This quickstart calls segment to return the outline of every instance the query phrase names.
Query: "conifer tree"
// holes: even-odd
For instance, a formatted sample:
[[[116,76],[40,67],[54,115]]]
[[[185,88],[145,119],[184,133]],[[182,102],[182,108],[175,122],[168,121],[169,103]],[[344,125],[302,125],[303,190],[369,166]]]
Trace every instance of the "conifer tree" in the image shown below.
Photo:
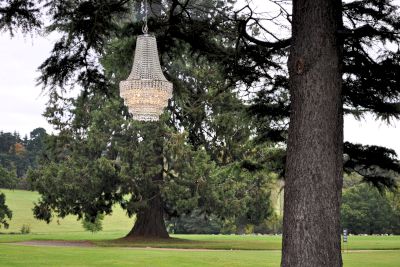
[[[282,13],[293,26],[293,35],[286,38],[264,39],[255,33],[262,31],[272,36],[277,36],[260,23],[260,17],[248,7],[236,12],[232,5],[234,1],[185,1],[172,0],[166,2],[160,17],[151,18],[149,25],[157,35],[164,64],[171,80],[175,83],[178,95],[185,91],[180,88],[180,73],[174,77],[171,63],[174,53],[188,49],[191,55],[202,55],[209,61],[220,66],[225,90],[241,84],[252,96],[252,89],[257,85],[262,85],[255,98],[248,98],[254,104],[249,110],[259,120],[257,138],[263,141],[286,141],[289,112],[302,107],[302,94],[295,96],[299,87],[293,79],[289,82],[285,62],[289,51],[296,52],[295,44],[309,45],[312,40],[307,40],[307,34],[297,36],[306,25],[305,14],[299,13],[296,19],[282,5],[282,1],[270,1],[282,7]],[[399,11],[392,0],[364,0],[360,1],[333,2],[317,1],[327,9],[320,9],[310,2],[311,13],[317,10],[326,10],[331,20],[326,33],[331,44],[336,40],[339,45],[327,62],[337,65],[328,82],[336,81],[334,103],[337,112],[326,113],[330,123],[325,122],[314,128],[310,117],[304,117],[306,123],[310,123],[309,131],[318,131],[319,126],[334,124],[331,132],[337,132],[332,138],[336,145],[326,166],[315,168],[323,172],[335,165],[335,177],[327,174],[327,187],[321,191],[332,197],[333,189],[340,193],[341,170],[357,170],[363,165],[385,167],[387,174],[396,169],[396,161],[393,153],[383,148],[377,150],[370,147],[343,145],[340,136],[342,129],[341,114],[352,114],[359,117],[368,112],[376,114],[378,118],[386,120],[399,117],[400,74],[399,67]],[[120,38],[133,48],[135,42],[125,37],[140,34],[140,22],[121,23],[121,19],[129,19],[129,1],[104,0],[100,1],[44,1],[52,17],[52,23],[49,29],[61,31],[64,35],[55,46],[51,56],[41,67],[42,74],[40,82],[51,90],[47,116],[61,131],[59,139],[74,140],[78,138],[71,134],[75,131],[68,120],[68,112],[72,112],[77,100],[65,99],[58,88],[66,89],[72,83],[82,86],[81,102],[85,103],[85,98],[95,95],[104,98],[117,95],[117,89],[110,90],[113,81],[101,70],[97,59],[106,52],[105,48],[112,38]],[[197,148],[209,141],[213,136],[205,137],[203,119],[207,114],[200,112],[192,116],[189,105],[179,105],[178,97],[170,106],[175,125],[187,124],[189,130],[188,135],[191,145]],[[328,250],[324,246],[318,251],[326,256],[318,259],[318,254],[309,254],[310,266],[320,263],[340,265],[338,253],[338,205],[340,198],[339,194],[332,207],[335,237],[327,245],[335,252],[323,254]],[[297,77],[311,73],[321,58],[300,50],[299,58],[293,57],[289,69]],[[20,9],[10,7],[15,1],[9,0],[0,11],[3,30],[10,25],[21,26],[12,22],[20,20],[27,25],[34,27],[38,25],[30,16],[20,16]],[[287,182],[293,181],[293,166],[299,166],[294,159],[302,155],[296,144],[289,141],[288,167]],[[390,177],[374,171],[365,174],[368,181],[385,186],[391,186]],[[301,264],[305,258],[292,250],[284,253],[284,263]],[[359,160],[362,153],[380,153],[393,164],[386,164],[381,161]],[[90,124],[83,115],[82,127],[75,127],[84,134]],[[303,58],[303,52],[316,58],[315,64]],[[304,183],[295,188],[312,186],[309,180],[301,179]],[[318,233],[327,230],[320,222],[316,228]],[[296,10],[307,1],[295,1]],[[345,165],[338,163],[342,157],[342,149],[345,155]],[[289,101],[289,87],[294,98],[301,100]],[[315,94],[310,92],[306,94],[305,103]],[[319,102],[327,97],[316,92]],[[321,25],[310,25],[317,28],[327,22],[319,17]],[[296,215],[296,210],[287,212],[289,218]],[[313,209],[317,209],[326,202],[317,202]],[[293,224],[286,224],[286,229],[293,230]],[[112,56],[119,52],[117,46],[113,53],[107,56]],[[323,139],[328,137],[325,132],[318,137]],[[189,98],[199,92],[195,91],[188,94]],[[301,132],[292,131],[292,137]],[[338,82],[338,72],[343,79]],[[299,124],[294,120],[292,128]],[[300,248],[303,243],[296,239]],[[322,35],[315,34],[318,41]],[[220,145],[221,141],[217,139],[215,144]],[[340,91],[340,100],[336,97]],[[326,56],[324,49],[321,55]]]
[[[96,37],[85,35],[86,29],[82,29],[83,35],[77,35],[62,39],[55,47],[52,55],[41,67],[42,73],[41,82],[50,88],[51,96],[45,115],[60,133],[49,138],[47,150],[39,168],[31,173],[31,179],[42,196],[34,211],[36,216],[47,221],[51,220],[55,209],[62,218],[68,214],[75,214],[87,221],[95,221],[101,213],[111,214],[114,203],[119,203],[131,216],[136,214],[136,222],[128,237],[168,237],[163,219],[189,212],[197,208],[204,214],[214,214],[224,219],[240,218],[256,224],[271,214],[268,184],[275,178],[268,173],[273,169],[266,166],[271,155],[265,144],[254,150],[249,139],[252,125],[244,110],[244,104],[236,96],[235,87],[225,81],[223,68],[199,54],[192,54],[193,50],[184,41],[174,40],[176,46],[167,51],[164,42],[160,42],[163,63],[168,66],[167,74],[174,83],[175,94],[168,111],[159,123],[142,123],[132,121],[118,94],[118,83],[129,73],[135,37],[142,25],[118,14],[127,6],[115,6],[115,19],[103,22],[115,24],[100,26],[110,30],[110,38]],[[82,87],[82,92],[76,99],[64,99],[58,86],[66,86],[70,80],[76,78],[70,76],[72,70],[78,71],[77,81]],[[87,23],[81,25],[78,18],[87,18],[87,14],[76,13],[74,19],[75,27],[86,27]],[[76,10],[92,12],[98,3],[85,3],[91,7],[80,6]],[[98,62],[89,60],[89,50],[100,55]],[[197,10],[194,15],[205,20],[209,18]],[[61,12],[62,6],[52,6],[53,12]],[[94,43],[99,44],[99,49],[84,47]],[[149,26],[161,22],[153,18]],[[97,41],[89,42],[84,38],[96,38]],[[64,71],[66,61],[72,64]],[[84,60],[72,60],[83,56]],[[100,70],[97,64],[101,64],[104,69]],[[71,45],[77,49],[69,49]]]

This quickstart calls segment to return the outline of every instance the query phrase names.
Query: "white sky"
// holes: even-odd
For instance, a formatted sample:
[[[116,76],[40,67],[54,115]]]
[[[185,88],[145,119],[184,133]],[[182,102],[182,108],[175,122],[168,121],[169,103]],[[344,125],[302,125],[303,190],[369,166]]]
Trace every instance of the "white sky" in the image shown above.
[[[36,86],[36,80],[39,75],[37,69],[40,64],[48,57],[53,45],[54,38],[35,36],[32,39],[30,36],[22,37],[19,35],[11,39],[7,33],[0,33],[0,130],[12,132],[16,130],[23,136],[30,133],[34,128],[42,127],[51,132],[51,127],[41,115],[44,111],[47,96],[41,92],[41,88]],[[400,121],[395,121],[391,126],[379,121],[375,121],[372,116],[367,116],[364,120],[358,121],[351,117],[345,117],[344,132],[345,140],[368,145],[376,145],[383,146],[394,149],[400,156]]]
[[[52,129],[41,115],[44,111],[45,104],[47,99],[45,94],[41,95],[41,88],[35,86],[37,77],[39,77],[38,67],[48,56],[52,47],[52,42],[48,39],[41,37],[25,37],[17,36],[11,39],[9,35],[1,32],[0,37],[0,130],[7,131],[18,131],[23,136],[39,126],[48,130]]]

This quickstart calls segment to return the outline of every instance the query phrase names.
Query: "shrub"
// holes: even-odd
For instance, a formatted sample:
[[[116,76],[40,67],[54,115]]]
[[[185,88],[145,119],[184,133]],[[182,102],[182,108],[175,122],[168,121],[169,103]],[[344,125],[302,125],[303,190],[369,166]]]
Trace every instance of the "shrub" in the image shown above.
[[[273,213],[268,219],[264,220],[264,222],[260,224],[255,226],[254,231],[254,233],[267,234],[281,234],[283,229],[283,218],[275,213]]]
[[[2,193],[0,193],[0,229],[3,225],[6,230],[9,226],[8,221],[9,220],[12,218],[12,213],[11,211],[5,203],[5,195]]]
[[[82,225],[85,230],[93,233],[101,231],[103,229],[102,226],[102,222],[104,218],[104,214],[100,214],[93,220],[95,221],[91,221],[91,220],[86,218],[82,220]]]
[[[20,230],[21,234],[29,234],[31,231],[30,225],[24,224],[23,224]]]

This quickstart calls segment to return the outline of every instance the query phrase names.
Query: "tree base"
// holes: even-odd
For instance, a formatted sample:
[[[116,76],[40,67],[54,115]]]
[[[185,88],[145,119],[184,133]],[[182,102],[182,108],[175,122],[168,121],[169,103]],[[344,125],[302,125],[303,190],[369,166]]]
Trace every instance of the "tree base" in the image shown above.
[[[133,239],[137,240],[150,239],[168,239],[169,235],[166,229],[164,218],[164,212],[161,203],[161,197],[158,195],[152,199],[149,203],[148,207],[137,213],[137,219],[132,230],[127,234],[124,239]]]

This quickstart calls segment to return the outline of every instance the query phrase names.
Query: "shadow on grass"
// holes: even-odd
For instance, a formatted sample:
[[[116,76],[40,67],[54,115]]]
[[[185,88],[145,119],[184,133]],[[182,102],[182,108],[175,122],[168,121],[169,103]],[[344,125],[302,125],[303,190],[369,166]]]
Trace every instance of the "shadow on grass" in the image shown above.
[[[165,238],[147,238],[137,237],[133,238],[131,237],[127,238],[125,237],[120,239],[108,240],[100,240],[92,241],[92,243],[98,246],[105,247],[127,247],[150,248],[162,248],[201,249],[228,249],[226,242],[210,241],[203,241],[186,239],[173,237]]]

